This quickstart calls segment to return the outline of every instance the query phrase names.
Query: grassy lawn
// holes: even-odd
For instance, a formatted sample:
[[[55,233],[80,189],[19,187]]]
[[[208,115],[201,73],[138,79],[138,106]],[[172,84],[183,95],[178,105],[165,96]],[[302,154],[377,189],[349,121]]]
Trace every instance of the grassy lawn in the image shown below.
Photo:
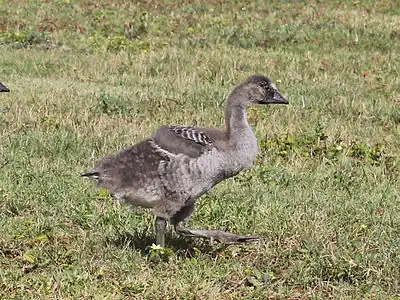
[[[400,7],[397,0],[367,1],[214,1],[189,3],[185,1],[140,1],[0,0],[0,78],[12,91],[0,95],[0,298],[197,299],[328,299],[400,299]],[[224,100],[234,86],[255,72],[270,76],[290,102],[289,106],[253,107],[247,112],[260,143],[261,151],[254,168],[220,184],[199,201],[189,227],[203,229],[227,229],[237,233],[262,235],[263,241],[254,244],[225,246],[170,234],[167,239],[168,249],[159,250],[150,247],[155,239],[152,214],[148,210],[119,207],[106,192],[96,190],[91,182],[79,177],[79,173],[89,170],[103,156],[132,144],[151,134],[162,124],[181,124],[215,127],[223,126]]]

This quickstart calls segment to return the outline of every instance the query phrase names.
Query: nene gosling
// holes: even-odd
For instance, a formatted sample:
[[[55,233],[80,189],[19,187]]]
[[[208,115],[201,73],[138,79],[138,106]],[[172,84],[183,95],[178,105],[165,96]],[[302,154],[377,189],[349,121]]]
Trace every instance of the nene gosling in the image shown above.
[[[156,230],[156,242],[164,248],[166,224],[168,220],[178,234],[210,238],[225,243],[243,242],[259,239],[255,236],[242,236],[218,230],[193,230],[185,227],[182,222],[187,222],[194,211],[195,204],[198,198],[221,181],[237,174],[244,169],[251,167],[259,150],[256,138],[246,118],[246,109],[249,104],[288,104],[287,100],[279,93],[276,87],[267,77],[260,75],[253,75],[233,90],[227,101],[225,113],[225,129],[201,128],[186,126],[163,126],[151,137],[104,159],[91,172],[80,175],[92,178],[97,180],[98,187],[107,189],[120,201],[131,205],[151,208],[156,216],[155,226]]]
[[[10,92],[10,91],[1,81],[0,84],[0,92]]]

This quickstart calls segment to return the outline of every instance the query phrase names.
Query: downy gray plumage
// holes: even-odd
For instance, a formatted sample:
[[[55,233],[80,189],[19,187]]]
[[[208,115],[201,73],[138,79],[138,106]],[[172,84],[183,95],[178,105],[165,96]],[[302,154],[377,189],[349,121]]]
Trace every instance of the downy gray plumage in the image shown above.
[[[184,227],[183,223],[189,219],[194,210],[195,204],[199,197],[223,180],[233,176],[243,170],[251,167],[259,150],[256,138],[246,118],[246,107],[251,104],[288,104],[287,100],[280,94],[276,87],[267,77],[260,75],[253,75],[241,84],[234,88],[227,100],[225,115],[225,129],[201,128],[186,126],[163,126],[152,136],[134,145],[106,158],[101,162],[90,172],[81,175],[96,179],[99,187],[108,189],[119,201],[135,206],[151,208],[156,216],[156,241],[161,247],[165,245],[165,230],[167,221],[174,226],[176,233],[214,239],[226,243],[243,242],[259,239],[255,236],[242,236],[218,230],[195,230]]]

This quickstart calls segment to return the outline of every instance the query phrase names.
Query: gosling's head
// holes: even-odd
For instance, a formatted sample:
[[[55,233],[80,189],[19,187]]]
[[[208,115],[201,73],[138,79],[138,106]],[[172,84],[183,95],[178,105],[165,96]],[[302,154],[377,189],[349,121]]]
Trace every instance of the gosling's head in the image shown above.
[[[245,97],[239,97],[246,102],[245,105],[252,104],[288,104],[289,102],[281,95],[276,86],[270,79],[262,75],[253,75],[245,81],[234,90],[233,94],[238,94]]]

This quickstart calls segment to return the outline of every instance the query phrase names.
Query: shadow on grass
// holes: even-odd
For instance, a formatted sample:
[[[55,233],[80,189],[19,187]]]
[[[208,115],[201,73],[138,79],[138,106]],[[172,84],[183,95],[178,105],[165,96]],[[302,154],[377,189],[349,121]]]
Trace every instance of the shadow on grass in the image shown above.
[[[209,241],[200,238],[179,236],[170,232],[166,234],[166,247],[171,248],[176,254],[179,257],[191,258],[195,256],[195,252],[198,251],[211,254],[217,251],[216,247],[212,246]],[[121,232],[117,235],[107,239],[107,242],[119,248],[129,248],[138,251],[143,255],[147,255],[149,252],[151,247],[155,242],[155,234],[146,230],[141,231],[129,232]]]

